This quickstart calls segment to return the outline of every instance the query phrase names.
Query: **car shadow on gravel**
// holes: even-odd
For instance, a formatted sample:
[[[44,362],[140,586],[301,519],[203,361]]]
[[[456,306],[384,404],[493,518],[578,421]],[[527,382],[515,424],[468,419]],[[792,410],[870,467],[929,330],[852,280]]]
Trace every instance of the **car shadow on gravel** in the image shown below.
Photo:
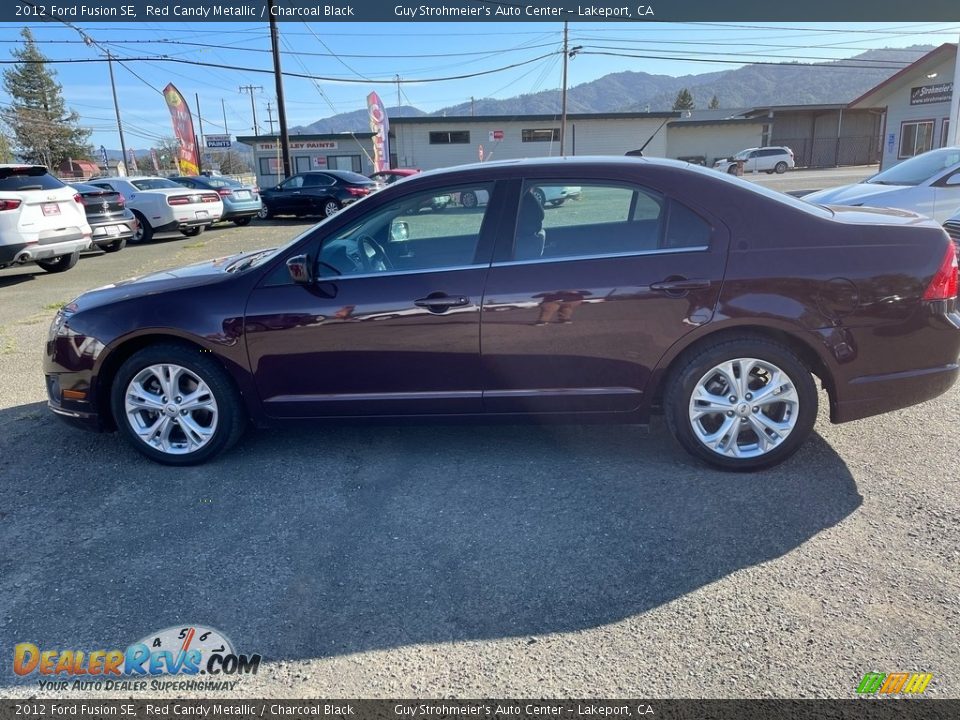
[[[0,649],[28,640],[46,648],[121,648],[152,631],[174,625],[203,624],[223,630],[241,651],[261,653],[267,660],[317,658],[413,644],[533,636],[592,628],[647,612],[742,569],[782,556],[856,511],[862,499],[843,460],[816,434],[794,458],[773,470],[745,475],[724,474],[701,466],[677,449],[659,422],[648,437],[631,426],[463,426],[299,427],[248,434],[233,451],[205,467],[173,469],[153,464],[127,448],[116,435],[86,434],[60,424],[38,402],[0,412]]]

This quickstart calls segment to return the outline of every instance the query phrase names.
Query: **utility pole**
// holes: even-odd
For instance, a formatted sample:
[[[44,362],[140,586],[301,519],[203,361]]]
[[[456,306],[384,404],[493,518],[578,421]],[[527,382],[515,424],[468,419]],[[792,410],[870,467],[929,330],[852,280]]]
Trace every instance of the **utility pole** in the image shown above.
[[[564,157],[565,151],[566,127],[567,123],[567,77],[568,55],[568,22],[564,20],[563,57],[562,80],[562,97],[560,139],[560,155]]]
[[[240,86],[239,92],[248,92],[250,95],[253,120],[253,128],[255,136],[259,136],[259,127],[257,121],[254,96],[254,91],[262,91],[263,87],[259,86],[245,85],[247,86]]]
[[[197,115],[200,131],[200,140],[198,141],[194,133],[194,142],[196,147],[197,163],[197,169],[198,175],[202,175],[202,162],[203,148],[202,144],[204,135],[203,131],[202,118],[200,107],[199,94],[195,92],[195,96],[197,111]]]
[[[274,126],[274,121],[272,117],[272,107],[270,102],[268,100],[267,105],[267,111],[268,117],[267,121],[270,126],[270,134],[273,135],[274,133],[273,124]]]
[[[401,94],[400,78],[399,74],[395,74],[395,79],[397,87],[397,113],[400,117],[400,108],[402,107]]]
[[[562,89],[561,125],[560,132],[560,155],[565,156],[565,147],[567,120],[567,72],[568,60],[576,56],[579,51],[582,50],[582,46],[576,46],[569,49],[568,40],[568,22],[564,21],[563,56]]]
[[[112,63],[112,55],[108,49],[107,54],[109,73],[117,123],[119,136],[123,158],[124,167],[126,167],[127,159],[127,153],[120,113],[115,84]],[[109,168],[104,169],[109,173]]]
[[[291,166],[289,147],[289,140],[286,117],[279,48],[279,35],[275,17],[272,11],[275,5],[275,0],[268,0],[269,20],[275,79],[276,95],[278,106],[278,117],[280,133],[280,140],[282,151],[284,177],[289,177],[293,174]]]
[[[224,100],[225,99],[221,98],[221,104],[223,116],[224,128],[224,132],[229,135],[229,131],[227,123],[227,119]]]

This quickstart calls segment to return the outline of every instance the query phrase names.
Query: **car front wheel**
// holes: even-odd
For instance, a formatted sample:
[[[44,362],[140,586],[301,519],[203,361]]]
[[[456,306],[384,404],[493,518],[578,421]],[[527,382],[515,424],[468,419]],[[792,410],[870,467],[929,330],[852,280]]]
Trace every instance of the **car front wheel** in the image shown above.
[[[704,349],[684,363],[670,378],[665,396],[665,413],[669,428],[681,446],[693,455],[721,469],[736,471],[753,471],[778,464],[794,453],[811,433],[817,414],[818,397],[812,375],[793,352],[784,346],[764,339],[744,337]]]
[[[194,237],[199,235],[205,230],[205,226],[197,226],[195,227],[183,228],[181,231],[185,236],[190,237]]]
[[[122,365],[113,382],[111,393],[111,404],[116,425],[129,443],[142,454],[159,463],[182,466],[203,463],[227,449],[239,439],[245,427],[245,414],[240,397],[225,370],[214,359],[197,348],[170,344],[160,344],[142,349],[134,354]]]
[[[78,263],[80,252],[75,250],[75,252],[49,259],[37,260],[37,265],[47,272],[52,273],[57,273],[64,272],[74,267]]]
[[[269,207],[264,203],[258,211],[257,213],[257,217],[262,220],[266,220],[272,217],[273,214]]]

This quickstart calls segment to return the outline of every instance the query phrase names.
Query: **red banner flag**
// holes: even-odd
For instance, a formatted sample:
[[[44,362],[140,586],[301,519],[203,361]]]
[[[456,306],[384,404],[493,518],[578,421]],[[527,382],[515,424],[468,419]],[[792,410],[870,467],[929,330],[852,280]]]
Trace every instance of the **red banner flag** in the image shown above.
[[[374,135],[372,139],[374,151],[374,171],[379,172],[390,168],[389,143],[389,123],[385,109],[376,92],[372,92],[367,96],[370,128]]]
[[[198,156],[198,148],[190,111],[186,101],[176,87],[171,83],[164,88],[164,94],[171,116],[174,133],[180,144],[179,155],[179,172],[183,175],[197,175],[199,171]]]

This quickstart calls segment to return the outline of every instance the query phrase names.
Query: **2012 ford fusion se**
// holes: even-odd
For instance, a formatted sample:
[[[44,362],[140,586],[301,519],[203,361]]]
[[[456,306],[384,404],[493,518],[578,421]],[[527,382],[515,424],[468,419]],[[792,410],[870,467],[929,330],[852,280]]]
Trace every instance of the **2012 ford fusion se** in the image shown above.
[[[808,438],[819,409],[814,376],[828,391],[830,419],[839,423],[902,408],[943,394],[958,377],[960,322],[957,301],[958,272],[954,244],[935,222],[904,211],[815,206],[712,171],[677,162],[639,158],[568,158],[501,162],[428,172],[377,192],[319,223],[282,248],[237,255],[91,290],[61,309],[50,329],[45,366],[50,409],[64,418],[98,430],[117,428],[141,453],[163,464],[182,465],[204,462],[235,444],[248,424],[263,426],[296,419],[329,418],[355,422],[362,418],[479,416],[505,419],[646,422],[661,411],[678,442],[693,455],[723,469],[752,470],[784,461]],[[531,189],[581,187],[580,200],[545,209]],[[469,207],[435,203],[435,198],[485,193],[489,201]]]

